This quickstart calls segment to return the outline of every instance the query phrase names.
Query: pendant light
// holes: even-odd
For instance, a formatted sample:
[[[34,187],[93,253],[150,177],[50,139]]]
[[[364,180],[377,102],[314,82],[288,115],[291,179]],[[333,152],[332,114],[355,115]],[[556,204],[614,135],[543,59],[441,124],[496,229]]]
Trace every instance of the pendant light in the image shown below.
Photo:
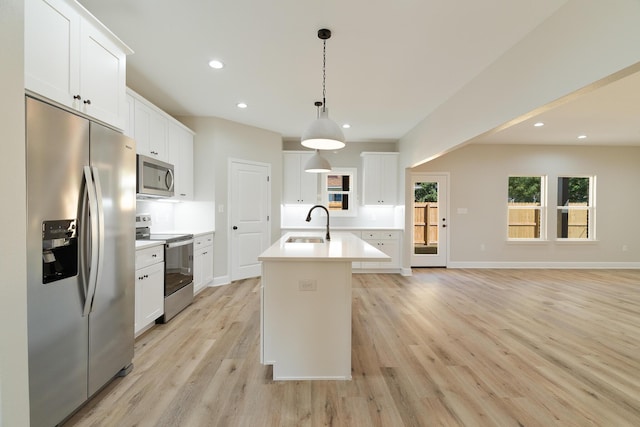
[[[337,124],[328,118],[328,111],[326,107],[326,40],[331,37],[331,31],[327,29],[319,29],[318,36],[323,42],[323,78],[322,82],[323,96],[322,110],[319,116],[303,134],[301,140],[303,146],[320,150],[333,150],[345,147],[345,140],[343,132]]]
[[[315,153],[307,162],[305,166],[305,171],[311,173],[323,173],[331,171],[331,166],[327,159],[326,159],[321,155],[319,150],[316,149]]]
[[[323,173],[331,171],[331,166],[327,159],[323,157],[317,148],[314,155],[309,159],[305,165],[305,172],[314,173]],[[317,100],[314,104],[317,109],[317,117],[319,118],[320,111],[319,108],[324,104]]]

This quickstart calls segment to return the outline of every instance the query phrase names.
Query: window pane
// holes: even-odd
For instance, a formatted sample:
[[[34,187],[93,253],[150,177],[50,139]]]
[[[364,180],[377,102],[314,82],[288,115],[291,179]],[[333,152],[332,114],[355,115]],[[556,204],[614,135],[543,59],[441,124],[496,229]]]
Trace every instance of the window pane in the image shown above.
[[[591,179],[588,177],[558,177],[558,197],[557,238],[591,239],[590,232],[590,219],[591,212],[590,187]]]
[[[437,255],[439,251],[438,246],[439,215],[438,210],[438,182],[416,182],[414,186],[414,254],[422,254]]]
[[[589,210],[585,209],[569,208],[563,208],[558,210],[558,218],[557,222],[558,226],[558,238],[566,238],[589,239]]]
[[[528,239],[541,237],[541,232],[540,209],[509,209],[509,217],[508,238]]]
[[[542,226],[541,221],[542,189],[542,177],[538,176],[516,176],[508,178],[508,238],[515,239],[540,239]]]
[[[509,177],[508,201],[511,203],[516,203],[539,206],[541,199],[541,177]]]
[[[579,204],[585,206],[589,206],[589,183],[590,179],[587,177],[558,177],[558,206],[567,206],[575,204]]]

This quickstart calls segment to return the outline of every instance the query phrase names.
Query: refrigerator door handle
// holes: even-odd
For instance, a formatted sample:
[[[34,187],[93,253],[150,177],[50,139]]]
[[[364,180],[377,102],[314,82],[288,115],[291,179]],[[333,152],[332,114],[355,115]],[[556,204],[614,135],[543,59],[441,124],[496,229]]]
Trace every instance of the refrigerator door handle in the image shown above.
[[[82,199],[80,207],[79,220],[79,228],[78,232],[79,240],[79,255],[80,259],[79,263],[80,273],[80,280],[82,287],[84,300],[86,300],[88,295],[88,282],[89,284],[88,272],[90,271],[88,258],[90,254],[89,242],[90,234],[88,223],[89,219],[88,206],[88,187],[90,184],[86,177],[83,173]],[[84,312],[84,303],[83,305],[83,314]]]
[[[83,316],[87,316],[90,313],[97,281],[98,267],[98,237],[98,205],[95,186],[91,168],[88,166],[84,166],[84,175],[89,202],[90,236],[90,252],[91,256],[89,270],[89,279],[86,287],[85,300],[83,310]]]
[[[105,228],[104,210],[103,203],[103,196],[98,168],[95,166],[92,167],[96,193],[96,197],[98,217],[98,262],[96,280],[96,286],[94,287],[94,291],[92,295],[92,306],[95,293],[95,289],[97,288],[97,284],[101,282],[104,264]]]

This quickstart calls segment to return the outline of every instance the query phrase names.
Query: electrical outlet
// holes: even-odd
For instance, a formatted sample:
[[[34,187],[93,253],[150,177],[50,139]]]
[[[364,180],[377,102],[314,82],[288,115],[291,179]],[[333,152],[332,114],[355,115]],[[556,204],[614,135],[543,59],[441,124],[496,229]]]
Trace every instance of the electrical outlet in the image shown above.
[[[628,247],[627,245],[623,245],[622,247],[622,251],[624,252],[628,251]]]
[[[480,251],[485,251],[486,249],[486,247],[484,243],[480,245]]]
[[[299,280],[299,290],[302,291],[316,291],[317,289],[317,281],[312,279],[302,279],[304,280]]]

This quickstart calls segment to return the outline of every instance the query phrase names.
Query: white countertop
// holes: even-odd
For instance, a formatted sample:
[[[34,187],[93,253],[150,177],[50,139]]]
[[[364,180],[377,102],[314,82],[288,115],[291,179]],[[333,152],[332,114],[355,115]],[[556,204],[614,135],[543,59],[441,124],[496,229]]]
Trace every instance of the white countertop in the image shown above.
[[[322,243],[285,243],[288,238],[294,236],[308,236],[324,238],[326,232],[308,231],[306,232],[291,232],[286,234],[258,257],[260,261],[343,261],[356,262],[363,261],[378,262],[391,261],[390,257],[366,242],[350,233],[344,232],[331,232],[331,241]]]
[[[164,244],[166,242],[162,241],[140,240],[136,240],[135,243],[136,250]]]

